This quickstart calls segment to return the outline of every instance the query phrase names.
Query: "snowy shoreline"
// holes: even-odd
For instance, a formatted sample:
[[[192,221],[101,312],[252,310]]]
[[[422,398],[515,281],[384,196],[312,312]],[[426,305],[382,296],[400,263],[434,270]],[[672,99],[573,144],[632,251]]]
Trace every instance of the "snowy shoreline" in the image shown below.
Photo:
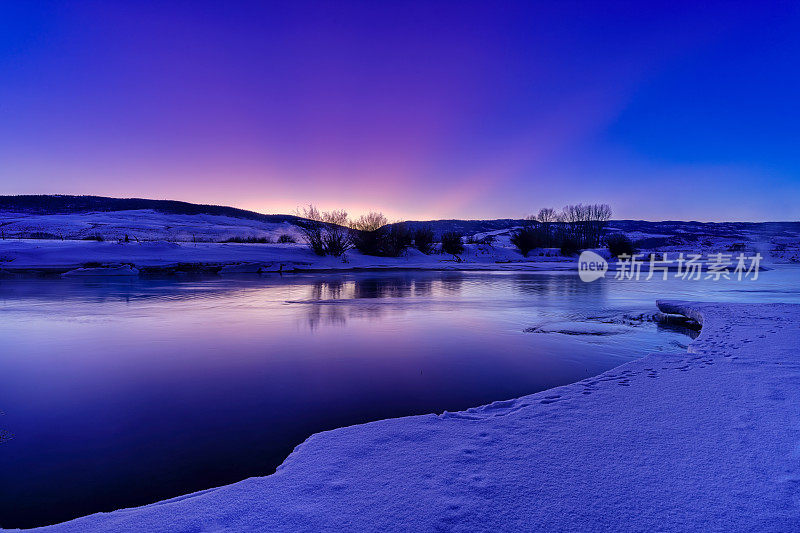
[[[538,272],[577,271],[578,258],[561,256],[555,251],[545,251],[525,257],[515,250],[506,247],[483,244],[466,244],[464,252],[458,256],[440,253],[424,254],[411,247],[401,257],[375,257],[350,250],[340,257],[314,255],[305,244],[176,243],[163,241],[135,242],[55,241],[14,239],[0,241],[0,278],[11,276],[90,276],[135,277],[141,275],[207,274],[218,275],[286,273],[318,273],[348,271],[426,270],[431,271],[523,271]],[[613,272],[619,267],[604,250],[596,250],[609,260],[608,271]],[[644,259],[639,266],[642,272],[648,272],[649,263]],[[667,266],[668,271],[675,271],[677,264]],[[769,269],[760,264],[759,270]]]
[[[604,530],[622,531],[749,530],[783,531],[800,529],[800,501],[797,497],[800,475],[800,304],[719,304],[659,301],[662,312],[687,315],[703,323],[702,332],[686,352],[651,354],[594,377],[546,391],[459,412],[391,419],[314,434],[297,447],[272,476],[258,477],[137,508],[92,515],[38,530],[45,531],[182,531],[192,530],[391,531]]]
[[[60,275],[78,269],[95,269],[85,274],[110,276],[191,272],[219,274],[233,274],[283,272],[320,272],[354,270],[575,270],[577,259],[557,256],[525,259],[517,252],[504,248],[481,245],[465,245],[465,252],[457,260],[454,256],[443,254],[426,255],[412,248],[402,257],[378,257],[364,255],[352,249],[342,257],[321,257],[314,254],[304,244],[260,244],[174,243],[163,241],[130,243],[75,241],[0,240],[0,272],[7,275],[22,274]],[[120,267],[131,267],[126,271]]]

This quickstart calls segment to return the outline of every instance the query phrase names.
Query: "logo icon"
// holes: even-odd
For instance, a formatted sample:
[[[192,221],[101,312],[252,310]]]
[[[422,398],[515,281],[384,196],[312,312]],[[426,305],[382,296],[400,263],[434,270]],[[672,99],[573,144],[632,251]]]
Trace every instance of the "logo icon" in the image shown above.
[[[608,264],[606,260],[595,252],[589,251],[588,250],[582,252],[579,257],[578,263],[579,275],[580,279],[585,282],[591,282],[597,279],[604,277],[608,269]]]

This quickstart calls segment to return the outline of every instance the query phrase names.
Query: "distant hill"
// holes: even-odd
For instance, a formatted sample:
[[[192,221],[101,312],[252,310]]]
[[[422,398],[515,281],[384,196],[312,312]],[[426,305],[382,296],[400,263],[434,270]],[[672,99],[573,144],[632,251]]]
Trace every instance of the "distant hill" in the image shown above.
[[[525,221],[518,219],[467,220],[449,219],[445,220],[419,221],[413,221],[401,222],[408,226],[412,231],[422,227],[430,227],[438,239],[442,233],[449,231],[458,231],[466,235],[504,230],[520,226]]]
[[[293,215],[260,213],[226,206],[196,204],[182,201],[66,195],[19,195],[15,196],[0,196],[0,235],[11,238],[35,235],[57,235],[63,238],[87,238],[99,233],[108,239],[130,234],[152,239],[183,240],[205,239],[217,240],[229,237],[276,237],[284,231],[299,237],[299,227],[306,219]],[[627,233],[641,249],[700,243],[722,239],[731,244],[753,241],[769,242],[777,246],[795,247],[800,241],[800,222],[764,222],[760,223],[738,222],[709,223],[690,221],[665,221],[611,220],[608,226],[609,231]],[[448,219],[440,220],[403,222],[413,230],[425,226],[432,228],[437,239],[446,231],[458,231],[469,237],[477,234],[494,233],[508,241],[511,230],[525,223],[519,219],[463,220]],[[226,217],[226,220],[209,220],[208,217]]]
[[[273,223],[287,222],[293,224],[305,220],[300,217],[292,215],[268,215],[246,210],[224,206],[200,204],[171,200],[158,200],[135,198],[117,198],[94,196],[57,195],[0,195],[0,211],[42,215],[59,214],[72,214],[137,210],[152,210],[166,214],[189,215],[214,215]]]
[[[707,237],[749,238],[755,235],[782,237],[792,237],[800,234],[800,222],[719,222],[672,221],[613,220],[608,223],[609,230],[637,234],[671,236],[679,236],[689,240]],[[467,235],[508,230],[519,227],[526,222],[521,219],[495,219],[491,220],[453,220],[409,221],[405,222],[412,230],[421,227],[430,226],[438,238],[445,231],[459,231]]]

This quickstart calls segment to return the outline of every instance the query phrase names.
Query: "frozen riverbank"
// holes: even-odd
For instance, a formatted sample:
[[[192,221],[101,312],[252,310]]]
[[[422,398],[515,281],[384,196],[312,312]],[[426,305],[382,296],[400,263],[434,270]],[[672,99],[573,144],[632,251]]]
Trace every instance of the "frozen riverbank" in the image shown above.
[[[188,273],[221,274],[241,274],[362,270],[451,270],[542,271],[575,271],[578,266],[578,256],[563,256],[555,249],[539,249],[526,256],[511,248],[486,244],[464,244],[464,251],[457,256],[436,252],[426,255],[411,247],[398,257],[381,257],[365,255],[352,248],[340,257],[314,255],[305,244],[179,243],[162,241],[122,242],[36,240],[0,240],[0,277],[20,275],[113,276],[131,276]],[[608,269],[613,272],[621,266],[609,257],[608,250],[596,249],[597,253],[609,261]],[[643,253],[638,268],[646,273],[650,267]],[[673,272],[677,265],[674,254],[668,268]],[[737,266],[734,259],[728,266],[731,272]],[[701,265],[709,261],[707,256]]]
[[[117,275],[119,265],[130,265],[143,272],[203,271],[214,273],[251,273],[255,272],[372,269],[450,269],[467,270],[478,269],[509,270],[574,270],[576,259],[554,255],[525,258],[515,250],[487,245],[465,245],[465,252],[457,258],[451,255],[438,253],[426,255],[410,247],[404,256],[394,258],[368,256],[351,249],[342,257],[318,257],[303,244],[176,243],[163,241],[119,243],[115,242],[36,240],[2,240],[0,244],[0,271],[13,274],[38,272],[57,274],[83,267],[112,267],[106,274]]]
[[[652,354],[596,377],[548,391],[461,412],[393,419],[316,434],[300,445],[274,474],[142,507],[86,517],[42,530],[57,531],[159,531],[218,530],[374,531],[591,530],[637,531],[648,530],[796,530],[800,525],[797,493],[800,477],[800,361],[800,306],[785,304],[694,304],[674,302],[661,304],[662,310],[701,318],[704,330],[687,353]]]

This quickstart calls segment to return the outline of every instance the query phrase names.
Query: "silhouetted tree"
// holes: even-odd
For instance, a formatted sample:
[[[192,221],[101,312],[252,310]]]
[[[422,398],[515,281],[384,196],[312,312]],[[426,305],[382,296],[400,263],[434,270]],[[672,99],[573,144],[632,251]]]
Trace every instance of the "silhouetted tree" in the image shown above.
[[[418,250],[427,255],[433,251],[434,235],[433,229],[429,226],[423,226],[416,230],[413,235],[414,245]]]
[[[556,222],[558,219],[558,214],[554,209],[550,208],[543,208],[537,213],[536,220],[544,224]]]
[[[577,254],[579,250],[579,246],[575,240],[569,237],[568,237],[561,240],[560,250],[561,254],[567,256],[571,256]]]
[[[348,227],[348,218],[345,210],[337,210],[326,212],[321,212],[314,205],[310,205],[298,211],[298,216],[307,220],[299,221],[298,224],[309,246],[314,253],[321,256],[327,255],[340,256],[352,247],[351,233]]]
[[[515,231],[511,235],[510,242],[518,249],[523,256],[527,257],[528,253],[535,248],[544,246],[543,242],[542,229],[540,225],[528,224]]]
[[[351,223],[351,238],[356,248],[364,254],[391,257],[396,257],[402,254],[411,244],[413,236],[406,223],[397,223],[389,225],[387,218],[380,212],[371,212],[366,215],[362,215],[359,219]]]
[[[382,256],[397,257],[404,253],[407,248],[411,245],[413,239],[412,232],[405,223],[398,223],[384,227],[378,230],[382,234],[380,250]]]
[[[351,223],[352,235],[352,239],[355,247],[362,253],[369,255],[380,255],[381,241],[383,237],[381,230],[388,222],[387,218],[381,213],[377,212],[371,212],[366,215],[362,215],[359,219]]]
[[[620,233],[616,233],[606,238],[606,245],[612,256],[617,257],[621,255],[627,255],[632,256],[636,251],[632,240],[624,234]]]
[[[464,250],[463,237],[463,233],[456,231],[449,231],[442,234],[441,239],[442,247],[442,251],[454,255],[462,254]]]

